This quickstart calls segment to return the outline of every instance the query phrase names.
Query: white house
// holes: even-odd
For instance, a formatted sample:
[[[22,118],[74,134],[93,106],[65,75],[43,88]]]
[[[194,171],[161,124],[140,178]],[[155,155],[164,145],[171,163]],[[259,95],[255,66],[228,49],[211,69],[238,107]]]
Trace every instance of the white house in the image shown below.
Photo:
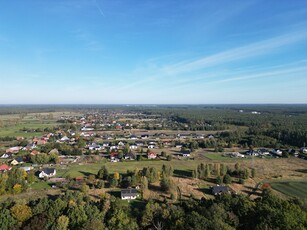
[[[138,148],[139,147],[135,144],[132,144],[132,146],[131,144],[129,148],[132,150],[134,150]]]
[[[63,137],[59,140],[62,141],[63,141],[63,142],[71,140],[66,136]]]
[[[2,154],[0,158],[6,159],[11,157],[13,155],[10,153],[4,153],[3,156]]]
[[[133,140],[137,140],[137,136],[133,135],[130,135],[130,139]]]
[[[301,150],[302,153],[307,153],[307,147],[302,147]]]
[[[190,157],[191,155],[192,154],[188,151],[184,152],[182,154],[183,157]]]
[[[141,139],[148,139],[149,137],[149,135],[145,134],[146,135],[141,135]]]
[[[48,178],[56,175],[56,169],[54,168],[43,168],[39,174],[39,178],[41,178],[48,177]]]
[[[23,166],[25,167],[21,167],[19,168],[27,172],[34,169],[33,168],[32,166]]]
[[[271,152],[276,155],[281,156],[282,156],[282,151],[278,149],[272,149],[272,151]]]
[[[94,143],[88,147],[90,151],[91,150],[98,151],[102,149],[102,147],[101,146]]]

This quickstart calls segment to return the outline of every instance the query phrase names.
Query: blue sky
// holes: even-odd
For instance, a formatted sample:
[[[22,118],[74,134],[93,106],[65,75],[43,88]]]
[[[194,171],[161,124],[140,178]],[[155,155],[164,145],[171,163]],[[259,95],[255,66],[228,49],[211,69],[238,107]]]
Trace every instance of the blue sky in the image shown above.
[[[64,104],[68,103],[119,104],[180,104],[239,103],[307,103],[307,0],[286,1],[272,0],[238,1],[220,0],[216,1],[194,0],[51,0],[0,1],[0,104]]]

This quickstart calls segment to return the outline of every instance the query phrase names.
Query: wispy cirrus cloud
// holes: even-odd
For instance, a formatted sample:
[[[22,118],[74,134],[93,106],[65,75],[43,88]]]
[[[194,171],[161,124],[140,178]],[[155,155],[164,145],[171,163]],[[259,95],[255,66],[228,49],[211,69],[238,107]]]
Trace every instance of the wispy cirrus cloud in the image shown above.
[[[177,76],[188,74],[199,74],[198,71],[204,71],[208,68],[222,65],[242,60],[243,59],[250,59],[261,56],[270,54],[283,48],[294,44],[303,41],[307,40],[307,30],[299,30],[297,31],[288,33],[257,42],[256,42],[231,49],[207,56],[193,59],[185,60],[163,66],[156,64],[154,69],[151,68],[149,72],[145,70],[143,76],[147,76],[138,81],[135,81],[129,84],[127,84],[121,89],[128,89],[132,88],[136,86],[145,84],[168,77]]]
[[[190,61],[185,61],[168,66],[164,67],[161,71],[171,74],[180,74],[210,67],[217,65],[235,61],[240,60],[244,58],[250,58],[262,55],[267,54],[274,51],[279,48],[307,39],[307,31],[298,31],[300,32],[290,33],[262,41],[239,47],[225,51],[205,57]]]

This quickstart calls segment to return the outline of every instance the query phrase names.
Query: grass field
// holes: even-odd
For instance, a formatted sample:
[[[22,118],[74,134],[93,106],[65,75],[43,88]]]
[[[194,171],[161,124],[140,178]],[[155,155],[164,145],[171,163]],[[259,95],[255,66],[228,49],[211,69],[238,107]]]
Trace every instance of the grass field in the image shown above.
[[[1,115],[0,118],[0,123],[4,124],[9,123],[10,120],[17,120],[19,119],[18,123],[14,125],[10,125],[6,127],[1,127],[0,130],[0,137],[11,136],[18,136],[29,137],[36,136],[40,136],[44,133],[38,132],[27,132],[19,131],[24,128],[29,129],[39,129],[37,128],[43,129],[49,127],[54,127],[59,125],[61,124],[56,122],[60,117],[64,115],[67,116],[76,116],[81,115],[81,114],[70,112],[52,112],[50,113],[30,113],[26,116],[21,119],[20,115],[16,114],[6,115]],[[50,118],[38,119],[37,115],[45,116],[49,115],[49,114],[53,116]]]
[[[187,160],[159,161],[153,160],[151,161],[135,161],[119,162],[113,163],[109,162],[105,163],[96,163],[80,165],[70,165],[68,169],[64,169],[58,168],[57,171],[57,176],[62,177],[69,175],[72,177],[81,176],[87,176],[91,174],[97,174],[98,170],[104,165],[106,165],[110,173],[118,172],[121,173],[126,173],[128,170],[141,169],[144,167],[155,167],[159,170],[161,170],[163,164],[171,164],[174,169],[174,176],[191,176],[191,170],[195,169],[200,162],[191,160],[185,161]]]
[[[30,119],[26,117],[17,124],[8,126],[9,127],[1,127],[0,130],[0,137],[11,136],[20,136],[29,137],[36,136],[40,136],[43,134],[40,132],[26,132],[20,130],[24,128],[29,129],[39,129],[37,128],[43,129],[49,127],[59,126],[59,123],[56,123],[56,120],[42,120]],[[5,120],[4,118],[0,116],[0,120],[2,120],[5,124]]]
[[[307,192],[306,194],[307,188],[307,181],[279,181],[277,182],[270,182],[272,188],[288,196],[292,197],[303,198],[307,198]]]
[[[204,156],[205,157],[211,160],[223,161],[227,160],[228,161],[236,161],[247,160],[250,158],[237,158],[233,157],[223,156],[225,154],[219,153],[205,153]]]
[[[39,190],[43,189],[47,189],[51,188],[49,184],[47,182],[43,181],[38,181],[40,182],[36,182],[32,184],[29,186],[30,188]]]

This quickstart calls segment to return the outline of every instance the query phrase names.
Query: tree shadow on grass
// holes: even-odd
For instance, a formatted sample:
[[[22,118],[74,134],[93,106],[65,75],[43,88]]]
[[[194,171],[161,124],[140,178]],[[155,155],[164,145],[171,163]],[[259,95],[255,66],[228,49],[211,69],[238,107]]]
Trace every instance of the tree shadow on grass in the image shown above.
[[[108,193],[112,196],[119,198],[121,198],[121,191],[110,191],[106,192]]]
[[[55,201],[59,196],[60,195],[55,195],[47,194],[48,200],[50,200]]]
[[[205,194],[213,195],[212,194],[212,189],[210,188],[197,188],[199,189],[195,189],[202,192]]]
[[[299,169],[294,171],[302,173],[307,173],[307,169]]]
[[[87,177],[91,175],[95,175],[95,174],[88,172],[83,171],[79,171],[79,173],[81,173],[85,176]]]
[[[183,170],[175,169],[173,175],[176,177],[192,177],[192,171],[190,170]]]
[[[156,185],[150,184],[148,185],[148,189],[153,191],[160,192],[161,192],[161,187]]]

